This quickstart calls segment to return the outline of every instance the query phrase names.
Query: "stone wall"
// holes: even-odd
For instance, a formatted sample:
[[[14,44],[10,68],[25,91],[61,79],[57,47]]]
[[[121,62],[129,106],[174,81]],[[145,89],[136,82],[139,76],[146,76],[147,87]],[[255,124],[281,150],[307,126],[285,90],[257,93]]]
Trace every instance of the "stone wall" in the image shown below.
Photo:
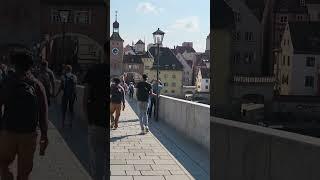
[[[287,132],[238,122],[214,117],[211,117],[210,129],[211,133],[211,162],[213,165],[211,171],[212,172],[211,179],[235,180],[233,179],[242,180],[254,179],[265,180],[281,180],[288,179],[292,180],[313,179],[320,179],[320,172],[318,168],[320,164],[320,139]]]
[[[210,125],[209,121],[210,117],[210,106],[202,104],[179,99],[166,96],[160,96],[159,117],[162,122],[163,121],[170,126],[174,128],[181,133],[191,140],[192,140],[209,150],[210,146]]]

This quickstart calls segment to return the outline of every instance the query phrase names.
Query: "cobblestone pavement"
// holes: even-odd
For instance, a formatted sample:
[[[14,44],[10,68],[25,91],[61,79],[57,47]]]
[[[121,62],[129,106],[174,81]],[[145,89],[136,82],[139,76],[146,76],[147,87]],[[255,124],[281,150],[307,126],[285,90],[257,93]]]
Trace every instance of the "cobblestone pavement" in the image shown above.
[[[68,134],[69,140],[65,135],[65,134],[58,130],[54,124],[56,124],[58,114],[56,109],[50,109],[50,118],[53,123],[50,122],[49,126],[48,135],[50,141],[45,156],[41,157],[39,155],[39,147],[38,147],[35,155],[33,173],[32,171],[31,178],[33,180],[92,180],[88,173],[85,167],[81,161],[86,158],[83,154],[77,153],[73,145],[70,145],[70,138],[80,132],[73,130],[65,130]],[[78,139],[83,137],[78,135]],[[74,129],[77,129],[75,125]],[[79,154],[82,156],[80,158]]]
[[[140,131],[141,133],[138,117],[130,106],[127,106],[125,111],[122,111],[118,130],[112,130],[110,134],[110,162],[111,180],[189,180],[194,179],[191,175],[172,155],[151,132],[144,135],[139,135]]]

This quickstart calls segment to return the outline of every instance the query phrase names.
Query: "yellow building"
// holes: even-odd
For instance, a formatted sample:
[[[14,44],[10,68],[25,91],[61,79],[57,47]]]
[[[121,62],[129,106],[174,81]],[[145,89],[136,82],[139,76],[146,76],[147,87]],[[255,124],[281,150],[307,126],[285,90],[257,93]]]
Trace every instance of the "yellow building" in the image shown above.
[[[162,82],[164,86],[161,92],[161,94],[175,97],[182,97],[183,95],[182,91],[183,85],[183,66],[169,48],[162,47],[160,48],[159,67],[159,78]],[[157,48],[152,46],[149,50],[150,53],[155,60],[153,61],[152,66],[149,70],[145,69],[145,74],[147,74],[149,78],[149,81],[156,80],[157,78],[157,64],[156,53],[155,53]],[[145,67],[151,64],[151,61],[147,61],[146,60]]]

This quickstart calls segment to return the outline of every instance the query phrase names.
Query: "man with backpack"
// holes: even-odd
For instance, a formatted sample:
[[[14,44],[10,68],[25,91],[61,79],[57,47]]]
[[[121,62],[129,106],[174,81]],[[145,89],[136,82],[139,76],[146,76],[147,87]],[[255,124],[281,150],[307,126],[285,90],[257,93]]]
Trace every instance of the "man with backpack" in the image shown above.
[[[122,104],[122,109],[124,112],[125,106],[125,93],[124,89],[120,84],[121,82],[119,78],[114,78],[113,81],[114,82],[111,86],[110,89],[110,93],[111,97],[110,98],[111,102],[110,109],[111,122],[112,122],[111,128],[114,128],[114,130],[118,128],[118,123],[121,112],[121,102]],[[115,118],[113,115],[115,112]]]
[[[90,68],[86,74],[84,78],[84,94],[83,98],[84,112],[88,120],[88,143],[89,147],[90,169],[90,173],[93,179],[94,180],[102,180],[104,176],[106,179],[107,173],[106,167],[107,163],[107,157],[109,148],[107,148],[106,141],[110,135],[107,131],[107,126],[109,126],[107,119],[108,109],[108,97],[109,93],[107,91],[109,85],[107,81],[109,78],[109,68],[108,64],[104,63],[105,64],[97,64]]]
[[[134,87],[133,82],[130,82],[129,89],[129,98],[132,99],[133,97],[134,91]]]
[[[61,104],[62,102],[62,125],[63,129],[65,125],[65,121],[67,109],[68,107],[69,109],[70,114],[72,117],[70,121],[70,125],[72,128],[72,122],[74,115],[74,103],[77,97],[76,84],[77,86],[77,76],[72,73],[72,69],[71,65],[66,65],[65,68],[65,74],[63,75],[60,87],[56,95],[57,96],[59,95],[62,90],[63,92],[62,99]]]
[[[155,106],[157,106],[156,102],[157,102],[157,94],[160,94],[161,90],[162,90],[163,86],[160,80],[158,82],[155,80],[154,79],[152,85],[153,93],[156,94],[155,96],[151,96],[150,99],[150,101],[148,113],[150,119],[152,115],[153,106],[154,108],[154,116],[155,118],[157,111],[157,107]]]
[[[0,123],[0,179],[9,180],[13,180],[14,178],[12,173],[9,168],[17,155],[18,170],[17,173],[17,179],[22,180],[28,179],[33,167],[33,159],[37,144],[37,138],[38,134],[37,129],[38,124],[40,128],[40,155],[44,155],[44,152],[48,144],[47,132],[48,128],[48,109],[46,96],[44,87],[31,73],[30,69],[31,69],[33,62],[31,55],[25,52],[16,52],[9,57],[15,66],[16,71],[12,74],[0,90],[0,107],[4,106],[5,112],[1,114]]]
[[[151,84],[147,82],[148,78],[146,74],[144,74],[143,77],[143,81],[139,82],[136,87],[137,89],[137,94],[136,94],[138,102],[139,112],[140,110],[139,117],[141,129],[141,134],[145,134],[144,133],[149,131],[148,122],[148,118],[147,113],[149,96],[151,95],[155,95],[152,90],[152,88]]]
[[[38,74],[37,76],[38,80],[40,80],[44,86],[46,91],[47,96],[47,100],[49,107],[51,103],[50,98],[54,95],[55,85],[55,79],[53,71],[48,68],[48,62],[46,61],[42,61],[40,65],[40,69]]]

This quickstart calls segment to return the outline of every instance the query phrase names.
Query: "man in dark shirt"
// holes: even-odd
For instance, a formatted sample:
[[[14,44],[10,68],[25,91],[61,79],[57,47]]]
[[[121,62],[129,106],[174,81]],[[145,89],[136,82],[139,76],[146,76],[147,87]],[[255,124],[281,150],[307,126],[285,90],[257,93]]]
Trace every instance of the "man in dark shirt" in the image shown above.
[[[152,90],[152,88],[151,84],[147,82],[148,77],[144,73],[143,77],[143,81],[139,82],[136,87],[137,89],[137,96],[139,111],[140,111],[139,116],[140,123],[141,129],[141,134],[145,134],[144,133],[149,131],[148,122],[148,117],[147,112],[149,97],[151,95],[155,95]]]
[[[0,90],[0,107],[4,106],[5,108],[4,114],[0,122],[1,126],[0,131],[0,179],[14,180],[13,175],[9,169],[10,164],[14,161],[16,154],[18,157],[18,175],[17,179],[28,179],[33,167],[33,159],[36,148],[37,134],[38,136],[37,127],[36,129],[38,123],[40,127],[40,144],[43,151],[46,149],[48,142],[47,134],[48,126],[48,106],[44,87],[38,80],[34,78],[30,71],[33,61],[30,55],[24,52],[18,52],[11,55],[12,62],[15,66],[16,71],[9,77],[9,79]],[[24,98],[24,103],[22,99],[17,99],[17,97]],[[20,106],[24,106],[26,108],[21,108]],[[40,152],[40,156],[44,154]]]
[[[90,171],[91,175],[94,180],[102,180],[106,175],[107,170],[106,166],[108,153],[107,152],[107,141],[109,134],[107,130],[109,123],[107,123],[108,97],[107,89],[109,85],[107,81],[110,78],[108,77],[109,73],[108,70],[109,68],[107,64],[96,64],[95,66],[89,69],[84,79],[84,97],[83,103],[84,107],[84,111],[87,116],[89,125],[88,130],[88,138],[90,162]]]
[[[41,64],[39,72],[37,76],[37,78],[41,81],[45,88],[47,97],[48,104],[50,107],[50,98],[54,96],[55,92],[55,79],[53,71],[48,67],[48,62],[44,60],[44,61],[41,62]]]

